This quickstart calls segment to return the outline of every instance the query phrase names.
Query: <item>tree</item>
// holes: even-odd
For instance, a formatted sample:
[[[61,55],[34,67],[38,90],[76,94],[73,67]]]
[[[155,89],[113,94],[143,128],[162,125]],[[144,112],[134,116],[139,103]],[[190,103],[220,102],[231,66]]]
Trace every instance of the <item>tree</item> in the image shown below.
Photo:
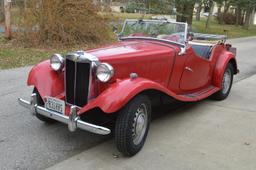
[[[199,21],[200,21],[201,12],[203,3],[203,0],[198,0],[197,3],[198,3],[196,15],[196,20]]]
[[[11,2],[9,2],[6,0],[4,0],[4,6],[5,22],[5,38],[7,39],[11,39],[11,10],[10,12],[11,8]]]
[[[236,8],[236,25],[243,25],[245,29],[248,29],[252,23],[253,23],[252,18],[254,15],[255,14],[256,2],[255,0],[232,0],[230,4],[234,5]]]
[[[149,13],[166,14],[170,14],[172,11],[174,4],[174,0],[135,0],[135,3],[142,4],[144,4],[145,7]]]
[[[214,5],[214,1],[212,0],[208,0],[208,4],[210,9],[209,15],[208,15],[205,27],[207,30],[209,27],[210,21],[213,13]]]
[[[225,1],[222,0],[215,0],[215,2],[216,2],[218,7],[218,11],[217,14],[218,18],[221,18],[221,10],[223,6],[223,2]],[[219,19],[219,24],[222,24],[223,22],[223,20],[221,19]]]
[[[2,0],[0,0],[0,22],[3,22],[4,20],[4,1]]]
[[[193,12],[196,0],[175,0],[175,4],[177,12],[176,20],[179,22],[186,22],[190,25],[192,25],[193,17]]]

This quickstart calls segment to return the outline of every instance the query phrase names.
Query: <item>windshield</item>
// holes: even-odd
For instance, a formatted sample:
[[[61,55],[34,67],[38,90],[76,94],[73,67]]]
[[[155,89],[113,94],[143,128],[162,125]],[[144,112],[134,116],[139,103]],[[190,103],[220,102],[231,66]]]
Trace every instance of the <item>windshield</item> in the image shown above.
[[[122,37],[130,37],[128,38],[135,37],[141,37],[148,38],[146,37],[152,38],[161,39],[179,43],[184,44],[185,44],[187,37],[187,24],[185,23],[173,22],[165,20],[126,20],[121,34]]]

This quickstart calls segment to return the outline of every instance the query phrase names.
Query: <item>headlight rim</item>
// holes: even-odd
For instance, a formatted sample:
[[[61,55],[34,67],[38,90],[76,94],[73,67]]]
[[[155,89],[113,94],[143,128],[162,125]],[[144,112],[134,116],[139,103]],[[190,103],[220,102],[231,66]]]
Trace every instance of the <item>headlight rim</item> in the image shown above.
[[[111,81],[111,79],[114,75],[114,70],[113,66],[105,62],[103,63],[101,63],[97,66],[96,71],[96,76],[99,81],[105,83],[109,81],[110,79]],[[108,72],[109,73],[108,78],[104,79],[99,78],[98,73],[99,75],[98,70],[101,66],[102,68],[102,66],[106,68],[107,68]]]
[[[50,64],[51,68],[55,71],[61,71],[64,67],[65,60],[62,56],[61,54],[55,53],[57,54],[53,54],[50,59]],[[53,59],[54,57],[58,59],[59,61],[60,66],[58,68],[54,68],[52,64],[53,64]]]

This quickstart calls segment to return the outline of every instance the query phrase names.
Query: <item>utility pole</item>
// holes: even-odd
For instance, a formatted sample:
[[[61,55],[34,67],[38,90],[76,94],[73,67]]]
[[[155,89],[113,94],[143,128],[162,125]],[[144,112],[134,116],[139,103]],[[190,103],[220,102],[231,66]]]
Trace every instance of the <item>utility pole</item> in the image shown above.
[[[5,21],[5,38],[7,39],[11,39],[11,0],[4,0],[4,5]]]

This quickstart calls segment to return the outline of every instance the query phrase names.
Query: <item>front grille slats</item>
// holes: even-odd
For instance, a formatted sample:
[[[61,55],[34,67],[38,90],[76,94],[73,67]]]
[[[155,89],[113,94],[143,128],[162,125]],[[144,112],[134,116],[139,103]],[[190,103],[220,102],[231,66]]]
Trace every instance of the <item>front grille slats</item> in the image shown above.
[[[88,63],[77,63],[77,67],[76,82],[75,100],[75,104],[78,106],[82,106],[87,103],[88,97],[88,92],[90,72],[90,64]]]
[[[65,72],[66,76],[65,80],[66,86],[66,101],[71,104],[74,104],[75,103],[74,98],[74,90],[75,74],[75,62],[72,61],[67,59],[66,62]]]
[[[66,61],[65,76],[66,76],[65,80],[66,86],[66,103],[82,107],[83,106],[87,104],[88,100],[89,87],[90,79],[90,65],[92,65],[88,62],[75,62],[67,58]]]

